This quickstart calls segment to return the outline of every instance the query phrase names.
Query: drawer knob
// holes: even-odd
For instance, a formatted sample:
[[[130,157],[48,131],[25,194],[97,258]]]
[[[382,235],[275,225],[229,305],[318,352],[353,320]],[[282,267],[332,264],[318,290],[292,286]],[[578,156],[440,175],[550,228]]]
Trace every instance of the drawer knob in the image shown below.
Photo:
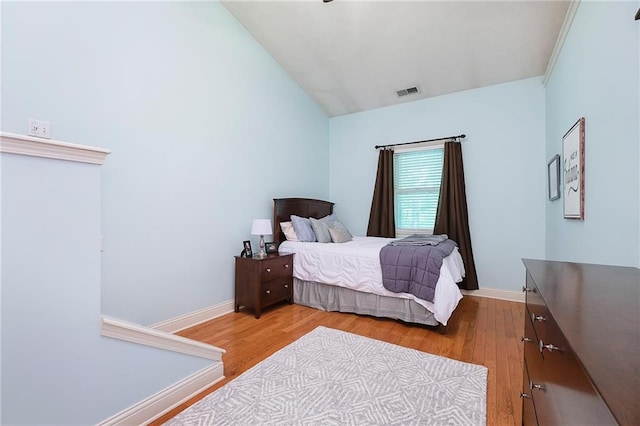
[[[520,398],[531,398],[531,395],[527,394],[528,393],[521,392],[520,394]]]
[[[267,293],[265,294],[269,294],[272,292],[269,290],[264,291]]]
[[[268,272],[271,272],[271,270],[272,269],[268,268],[267,267],[266,272],[270,273]]]
[[[536,289],[534,288],[529,288],[525,286],[523,286],[522,289],[523,292],[528,293],[526,292],[531,292],[536,293]]]
[[[521,342],[533,342],[533,340],[527,337],[523,336],[521,338]]]
[[[284,286],[285,288],[289,288],[288,284],[285,284]]]
[[[542,353],[544,349],[546,349],[550,352],[556,351],[560,351],[562,350],[558,347],[552,344],[544,344],[542,340],[539,340],[539,349],[541,353]]]
[[[287,270],[289,268],[289,264],[285,264],[284,266]]]
[[[544,385],[536,384],[532,382],[530,382],[530,389],[532,390],[536,389],[542,391],[546,391],[546,387]]]
[[[533,322],[537,321],[542,322],[542,321],[546,321],[546,317],[541,315],[532,314],[531,317]]]

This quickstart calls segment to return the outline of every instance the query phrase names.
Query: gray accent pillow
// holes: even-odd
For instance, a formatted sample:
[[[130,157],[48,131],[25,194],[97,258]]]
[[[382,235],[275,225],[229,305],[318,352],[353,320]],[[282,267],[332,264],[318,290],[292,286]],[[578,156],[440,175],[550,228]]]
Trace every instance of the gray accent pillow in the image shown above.
[[[303,218],[295,215],[291,215],[291,221],[296,234],[299,241],[304,242],[317,242],[316,236],[311,226],[310,218]]]
[[[332,239],[329,230],[329,225],[336,220],[334,215],[328,215],[321,219],[309,218],[311,225],[316,237],[318,242],[323,243],[331,243]]]
[[[336,243],[342,243],[350,241],[354,238],[344,224],[337,220],[335,220],[329,224],[329,233],[333,242]]]

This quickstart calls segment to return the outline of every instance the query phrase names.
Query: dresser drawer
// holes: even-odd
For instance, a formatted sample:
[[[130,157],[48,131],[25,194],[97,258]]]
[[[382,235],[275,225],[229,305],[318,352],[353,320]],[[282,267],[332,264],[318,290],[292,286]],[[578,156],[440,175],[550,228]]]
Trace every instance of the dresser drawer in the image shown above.
[[[526,294],[526,304],[528,316],[534,327],[538,338],[544,339],[545,335],[545,323],[550,314],[544,301],[536,285],[528,277],[527,282],[527,289],[529,289]]]
[[[524,345],[524,358],[529,367],[528,373],[530,380],[536,383],[541,383],[544,379],[544,372],[543,357],[539,349],[538,344],[539,339],[536,333],[530,316],[525,318]]]
[[[539,289],[532,278],[527,273],[526,279],[526,283],[522,290],[525,292],[525,301],[528,306],[543,305],[545,304],[540,294],[540,290]]]
[[[521,394],[522,402],[522,424],[525,426],[537,426],[538,424],[533,399],[531,395],[531,391],[529,388],[530,379],[528,373],[527,363],[525,359],[523,374],[523,385]]]
[[[574,424],[579,425],[613,425],[617,424],[605,403],[597,393],[587,375],[581,367],[574,353],[553,318],[549,318],[546,324],[546,336],[544,340],[540,339],[538,345],[544,357],[544,380],[542,384],[546,390],[534,395],[535,402],[542,398],[553,402],[550,407],[538,416],[541,424],[558,425]]]
[[[529,394],[531,398],[532,404],[537,413],[552,409],[550,405],[553,402],[546,397],[544,387],[546,382],[545,375],[545,361],[538,347],[538,339],[528,308],[525,311],[524,359],[526,367],[526,380],[523,384],[523,392]],[[535,418],[541,424],[545,424],[542,420],[539,413]]]
[[[292,256],[284,256],[270,259],[261,263],[261,281],[267,281],[282,277],[291,277],[293,269],[292,260]]]

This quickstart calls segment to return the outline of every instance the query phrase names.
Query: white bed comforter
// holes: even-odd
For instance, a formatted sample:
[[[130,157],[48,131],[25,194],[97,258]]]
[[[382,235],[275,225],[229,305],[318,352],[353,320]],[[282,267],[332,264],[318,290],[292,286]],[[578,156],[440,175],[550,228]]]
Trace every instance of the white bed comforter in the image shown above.
[[[293,276],[301,280],[311,281],[345,287],[355,290],[379,295],[412,299],[434,314],[436,320],[445,325],[462,297],[461,293],[456,283],[461,281],[465,274],[463,262],[457,247],[443,262],[435,292],[433,304],[408,293],[396,293],[388,291],[383,285],[379,254],[382,247],[393,239],[373,237],[354,237],[353,241],[340,244],[299,242],[285,241],[279,247],[279,253],[295,253]]]

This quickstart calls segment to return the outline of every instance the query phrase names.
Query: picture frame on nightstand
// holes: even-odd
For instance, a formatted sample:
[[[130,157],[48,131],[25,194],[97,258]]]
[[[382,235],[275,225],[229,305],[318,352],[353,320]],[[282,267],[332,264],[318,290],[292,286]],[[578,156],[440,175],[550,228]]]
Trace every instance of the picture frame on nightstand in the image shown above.
[[[251,249],[251,244],[250,240],[245,240],[247,241],[243,241],[243,249],[240,255],[242,257],[249,257],[249,258],[253,256],[252,247]]]
[[[278,253],[278,247],[277,243],[273,242],[265,242],[265,250],[267,254],[273,254]]]

